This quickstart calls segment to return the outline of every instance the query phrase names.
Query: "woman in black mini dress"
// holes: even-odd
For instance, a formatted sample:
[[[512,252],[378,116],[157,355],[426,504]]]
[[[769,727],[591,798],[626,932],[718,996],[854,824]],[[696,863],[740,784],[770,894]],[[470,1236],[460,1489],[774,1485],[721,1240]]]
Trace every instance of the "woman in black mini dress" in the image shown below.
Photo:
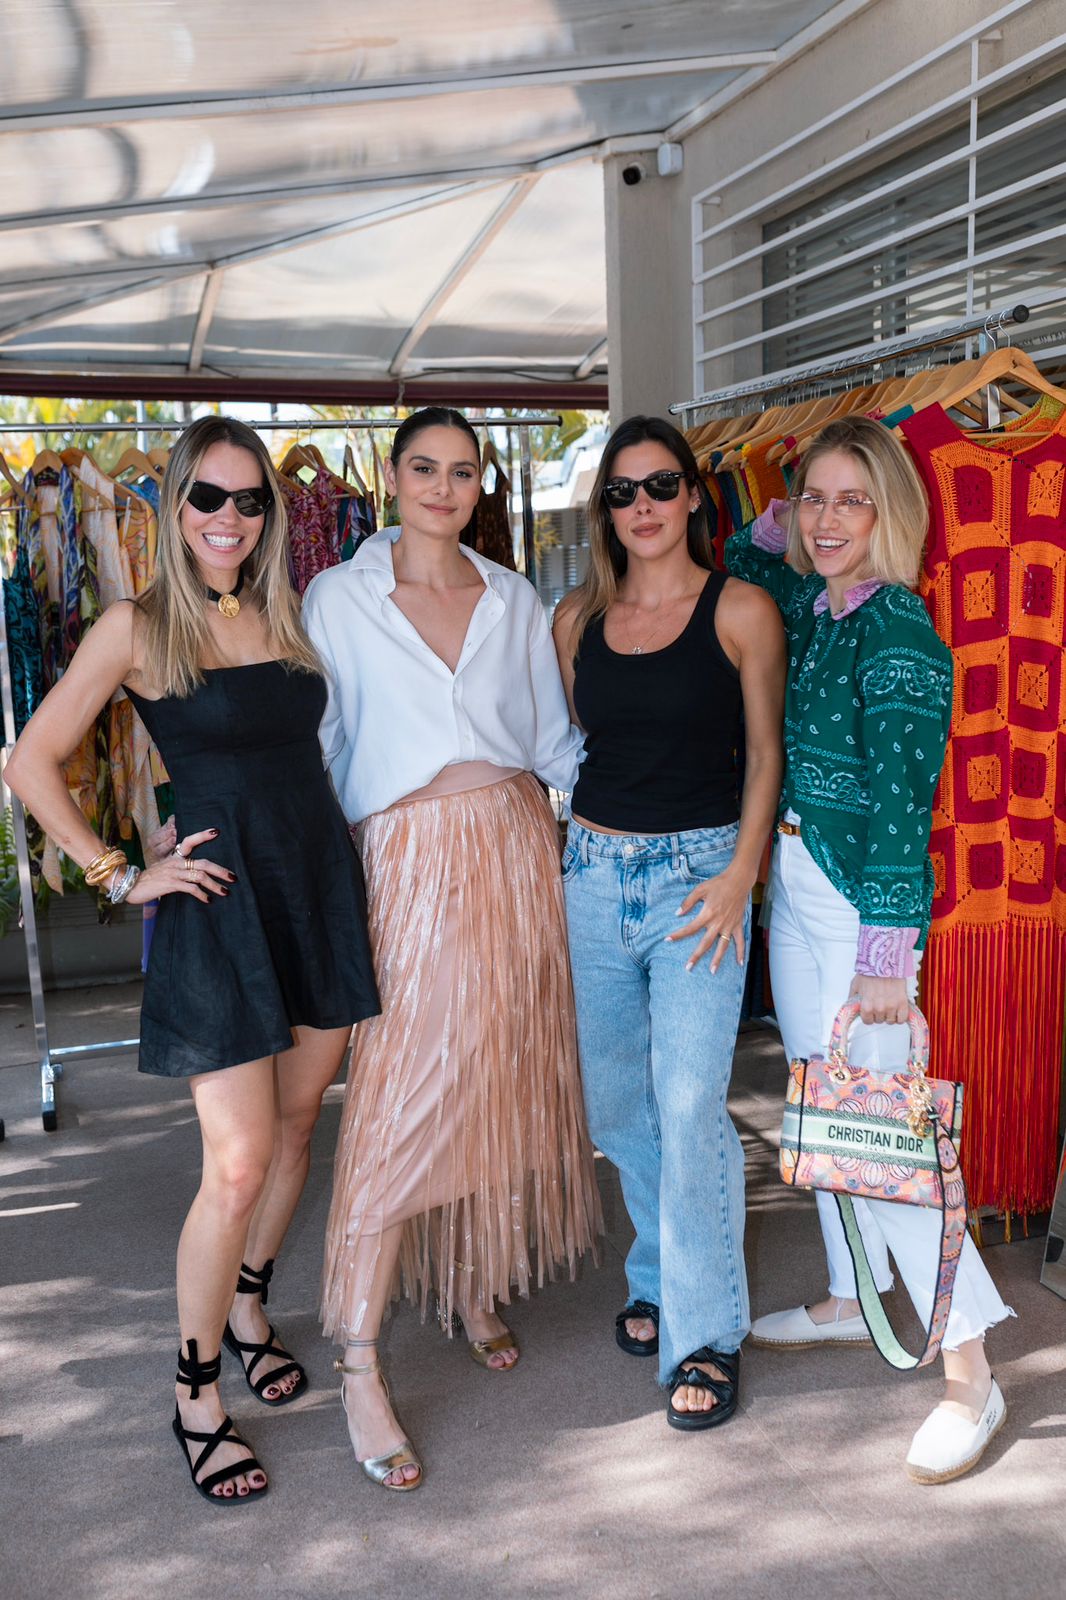
[[[265,1493],[267,1477],[224,1413],[218,1391],[221,1341],[242,1361],[250,1388],[268,1405],[286,1404],[307,1386],[304,1371],[278,1344],[262,1310],[273,1263],[305,1182],[310,1134],[354,1023],[379,1012],[368,941],[362,869],[324,771],[317,735],[327,691],[289,582],[284,505],[268,455],[254,431],[227,418],[208,417],[187,428],[172,453],[161,492],[156,580],[138,601],[113,605],[86,636],[67,671],[25,728],[6,770],[7,781],[54,840],[115,902],[161,900],[142,1008],[140,1070],[188,1080],[201,1127],[204,1173],[177,1246],[177,1291],[181,1337],[174,1427],[197,1488],[212,1501],[237,1505]],[[176,849],[139,873],[95,835],[68,792],[61,765],[114,694],[124,687],[159,747],[175,789]]]

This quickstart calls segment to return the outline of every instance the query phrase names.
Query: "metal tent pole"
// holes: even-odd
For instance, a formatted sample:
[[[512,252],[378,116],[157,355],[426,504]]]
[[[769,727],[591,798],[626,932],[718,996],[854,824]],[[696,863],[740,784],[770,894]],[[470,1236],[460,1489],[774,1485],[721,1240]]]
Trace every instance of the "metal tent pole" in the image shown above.
[[[522,521],[525,577],[536,586],[536,566],[534,532],[531,443],[528,424],[524,422],[519,428]]]

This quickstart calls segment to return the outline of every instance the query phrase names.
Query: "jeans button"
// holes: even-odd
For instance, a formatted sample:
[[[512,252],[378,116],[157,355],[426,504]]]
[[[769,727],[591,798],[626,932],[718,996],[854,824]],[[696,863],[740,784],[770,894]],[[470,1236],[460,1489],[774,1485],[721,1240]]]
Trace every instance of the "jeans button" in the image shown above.
[[[634,846],[631,844],[626,844],[623,848],[623,853],[626,858],[631,857],[634,852]]]

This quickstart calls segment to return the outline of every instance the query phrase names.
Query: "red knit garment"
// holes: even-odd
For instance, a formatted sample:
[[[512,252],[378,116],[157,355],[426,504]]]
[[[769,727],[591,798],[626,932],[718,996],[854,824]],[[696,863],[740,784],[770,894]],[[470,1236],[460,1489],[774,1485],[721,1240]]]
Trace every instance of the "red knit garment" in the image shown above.
[[[955,669],[952,729],[935,805],[930,847],[936,882],[932,926],[923,966],[923,999],[931,1027],[933,1071],[966,1084],[963,1159],[971,1203],[1026,1213],[1050,1208],[1055,1187],[1066,968],[1066,722],[1064,718],[1063,657],[1066,625],[1066,409],[1046,397],[991,445],[970,440],[935,403],[901,424],[929,495],[933,520],[920,590],[938,632],[952,650]]]

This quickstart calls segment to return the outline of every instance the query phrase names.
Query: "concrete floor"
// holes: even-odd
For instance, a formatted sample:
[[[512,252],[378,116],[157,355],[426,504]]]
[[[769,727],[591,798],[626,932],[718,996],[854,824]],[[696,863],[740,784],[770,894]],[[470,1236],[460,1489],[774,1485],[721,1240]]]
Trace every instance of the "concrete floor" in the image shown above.
[[[745,1353],[741,1414],[723,1430],[688,1437],[668,1429],[649,1363],[627,1358],[613,1346],[613,1315],[625,1299],[623,1260],[629,1234],[612,1170],[600,1163],[608,1232],[601,1265],[513,1307],[524,1355],[514,1374],[490,1375],[405,1308],[394,1317],[384,1349],[399,1413],[426,1461],[426,1486],[414,1496],[386,1496],[353,1468],[326,1345],[317,1334],[316,1287],[341,1089],[333,1087],[316,1137],[310,1184],[280,1265],[270,1306],[283,1336],[310,1368],[310,1392],[280,1414],[258,1406],[227,1357],[223,1392],[273,1477],[271,1495],[238,1511],[212,1508],[193,1493],[168,1425],[176,1338],[172,1280],[174,1241],[197,1179],[198,1143],[192,1109],[182,1087],[137,1076],[132,1055],[67,1067],[56,1135],[41,1132],[33,1067],[0,1069],[0,1111],[8,1130],[0,1151],[0,1582],[6,1600],[112,1600],[120,1595],[335,1600],[345,1597],[734,1597],[738,1600],[1043,1600],[1066,1592],[1066,1303],[1038,1286],[1042,1240],[990,1247],[985,1258],[1018,1318],[994,1333],[993,1361],[1009,1402],[1008,1423],[974,1474],[933,1490],[910,1484],[901,1467],[910,1436],[939,1396],[936,1372],[900,1377],[871,1352]],[[732,1109],[749,1154],[748,1258],[755,1314],[819,1295],[825,1278],[813,1203],[777,1182],[772,1138],[779,1120],[783,1061],[775,1034],[758,1029],[741,1036]],[[63,992],[49,1002],[54,1045],[135,1034],[138,985]],[[0,1000],[0,1062],[24,1061],[32,1053],[28,1005],[18,997]]]

